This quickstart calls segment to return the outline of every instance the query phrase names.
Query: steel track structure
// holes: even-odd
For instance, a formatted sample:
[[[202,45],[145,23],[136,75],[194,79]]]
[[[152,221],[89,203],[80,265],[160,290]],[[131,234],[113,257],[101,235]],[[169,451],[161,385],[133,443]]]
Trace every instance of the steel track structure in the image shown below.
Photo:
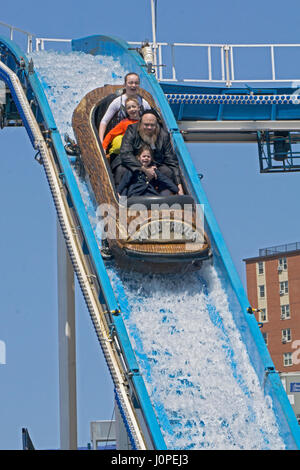
[[[142,378],[120,313],[120,309],[113,292],[94,236],[83,203],[58,131],[46,99],[35,73],[30,70],[30,64],[17,45],[6,39],[0,38],[0,45],[2,56],[0,63],[0,77],[7,85],[21,117],[33,147],[40,155],[39,160],[43,166],[67,249],[100,344],[115,387],[115,397],[128,434],[132,448],[137,450],[154,449],[164,450],[166,446],[160,430]]]
[[[39,151],[69,253],[101,346],[114,382],[117,400],[134,449],[165,449],[166,445],[163,438],[123,322],[119,307],[107,274],[76,182],[50,109],[42,88],[32,66],[14,43],[4,38],[0,38],[2,61],[0,69],[0,78],[5,81],[9,88],[34,148]],[[141,86],[151,93],[160,109],[166,123],[191,193],[197,203],[205,205],[205,228],[210,238],[214,255],[214,265],[226,290],[232,309],[234,319],[247,349],[251,351],[251,360],[264,392],[272,397],[275,414],[283,440],[287,449],[300,449],[300,435],[297,421],[269,354],[254,316],[248,308],[249,303],[203,189],[171,109],[163,92],[154,75],[147,72],[147,66],[138,52],[131,49],[127,43],[117,38],[98,35],[72,41],[72,50],[93,54],[107,55],[116,59],[127,69],[139,73],[141,80]]]

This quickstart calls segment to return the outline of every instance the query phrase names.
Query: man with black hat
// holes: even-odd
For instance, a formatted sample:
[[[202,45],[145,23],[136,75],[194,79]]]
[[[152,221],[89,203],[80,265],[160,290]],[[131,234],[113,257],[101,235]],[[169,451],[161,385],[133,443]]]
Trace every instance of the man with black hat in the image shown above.
[[[150,180],[156,177],[155,171],[155,167],[147,168],[143,167],[136,157],[141,147],[147,144],[151,147],[153,154],[153,160],[157,168],[165,175],[173,180],[178,187],[178,194],[183,194],[177,157],[174,151],[169,134],[162,127],[159,122],[159,114],[153,109],[144,111],[144,112],[139,122],[128,126],[127,130],[123,138],[120,153],[122,164],[121,168],[119,168],[119,172],[124,173],[122,166],[132,171],[143,171]]]

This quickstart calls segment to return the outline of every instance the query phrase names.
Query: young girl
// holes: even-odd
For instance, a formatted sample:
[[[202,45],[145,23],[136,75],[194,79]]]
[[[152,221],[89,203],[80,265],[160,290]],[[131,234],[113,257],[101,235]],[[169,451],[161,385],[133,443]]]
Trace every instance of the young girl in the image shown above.
[[[164,195],[171,194],[178,194],[178,187],[173,181],[158,170],[153,162],[152,152],[150,146],[142,146],[137,156],[137,158],[142,166],[141,170],[137,170],[133,172],[131,170],[127,170],[122,178],[118,187],[118,194],[129,197],[136,196],[152,196],[161,194],[163,191]]]
[[[148,102],[139,95],[139,91],[140,81],[139,75],[134,72],[130,72],[125,75],[124,83],[125,93],[115,98],[109,106],[107,110],[100,123],[99,130],[99,134],[100,140],[102,143],[107,126],[112,118],[117,115],[117,122],[119,122],[125,118],[125,113],[124,104],[127,98],[134,98],[138,99],[139,106],[141,107],[141,111],[146,109],[150,109]]]
[[[139,103],[137,99],[132,97],[126,99],[125,105],[125,109],[128,117],[124,119],[118,124],[109,132],[107,134],[103,141],[102,146],[106,152],[108,148],[108,155],[119,154],[122,141],[122,139],[126,131],[128,126],[135,123],[139,120],[140,114],[139,116],[140,108]]]

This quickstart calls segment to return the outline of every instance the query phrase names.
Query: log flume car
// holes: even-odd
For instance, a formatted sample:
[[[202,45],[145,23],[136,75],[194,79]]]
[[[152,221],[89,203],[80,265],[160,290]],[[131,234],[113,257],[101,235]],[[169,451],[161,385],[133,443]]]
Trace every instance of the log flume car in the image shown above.
[[[72,124],[80,151],[80,158],[85,170],[85,177],[93,193],[99,216],[102,220],[104,233],[111,251],[117,264],[123,269],[142,272],[165,273],[174,273],[192,271],[200,269],[203,261],[211,258],[210,242],[203,228],[200,208],[196,205],[192,197],[188,192],[183,175],[181,177],[185,195],[119,197],[116,188],[109,162],[99,138],[98,131],[98,124],[108,105],[105,105],[108,97],[119,92],[122,87],[114,85],[107,85],[89,92],[80,102],[73,113]],[[140,89],[140,95],[147,100],[151,107],[156,107],[152,97],[147,91]]]

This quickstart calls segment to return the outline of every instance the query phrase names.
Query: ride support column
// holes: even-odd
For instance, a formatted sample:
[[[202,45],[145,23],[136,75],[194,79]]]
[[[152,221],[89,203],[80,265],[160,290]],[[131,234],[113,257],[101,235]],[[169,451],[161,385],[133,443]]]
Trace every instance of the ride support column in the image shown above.
[[[76,381],[76,342],[75,319],[75,303],[74,280],[74,273],[73,268],[62,232],[59,224],[57,221],[57,257],[58,291],[58,332],[59,354],[59,391],[60,413],[60,450],[77,450],[77,404]]]

